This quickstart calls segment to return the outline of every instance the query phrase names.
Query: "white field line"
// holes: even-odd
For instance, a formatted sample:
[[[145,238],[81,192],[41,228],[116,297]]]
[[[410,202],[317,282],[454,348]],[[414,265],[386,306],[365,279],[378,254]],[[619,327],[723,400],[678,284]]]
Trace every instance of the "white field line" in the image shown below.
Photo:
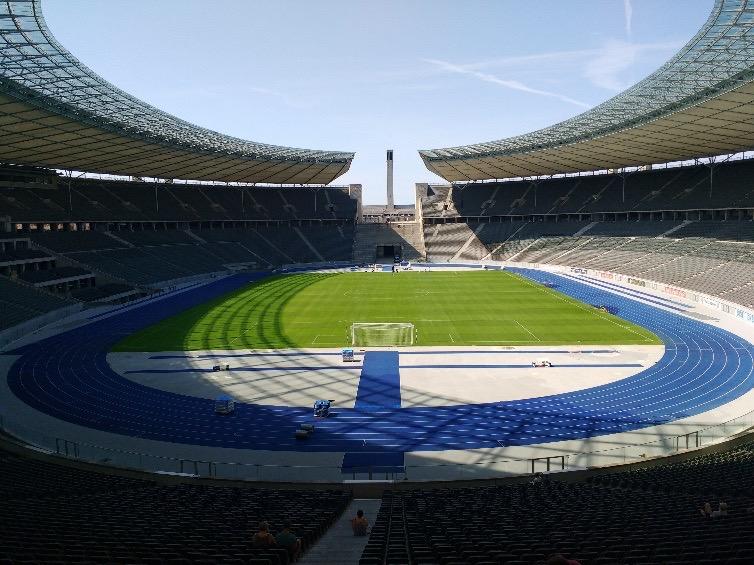
[[[239,339],[243,337],[251,330],[257,325],[255,323],[251,328],[247,328],[244,332],[232,340],[231,339],[230,345],[231,345],[237,341]]]
[[[605,316],[599,314],[596,308],[588,306],[577,299],[573,299],[572,297],[567,297],[572,299],[577,307],[588,312],[597,317],[631,332],[639,336],[645,341],[651,341],[651,339],[637,331]],[[561,296],[554,290],[534,282],[524,277],[520,277],[527,284],[544,293],[554,297],[563,302],[570,302]],[[583,281],[576,281],[585,284]]]
[[[530,340],[473,340],[477,343],[518,343],[527,344],[531,343]],[[553,341],[548,341],[549,344],[558,343],[573,345],[573,341],[565,341],[561,342]]]
[[[539,338],[532,332],[517,320],[514,319],[514,322],[517,324],[525,331],[535,339],[538,341],[543,341]]]
[[[337,338],[337,334],[317,334],[311,342],[313,346],[317,342],[320,337],[326,337]],[[331,343],[338,343],[337,341],[331,340],[324,340],[324,343],[328,344]]]

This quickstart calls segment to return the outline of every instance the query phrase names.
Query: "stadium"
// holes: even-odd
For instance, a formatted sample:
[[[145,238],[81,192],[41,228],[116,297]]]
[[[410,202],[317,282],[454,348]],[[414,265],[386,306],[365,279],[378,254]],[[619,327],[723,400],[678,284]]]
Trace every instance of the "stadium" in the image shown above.
[[[337,185],[354,161],[354,152],[295,148],[243,140],[194,125],[148,104],[103,79],[56,40],[43,18],[43,0],[8,0],[0,4],[0,462],[4,508],[0,516],[0,563],[328,563],[333,564],[754,563],[754,438],[754,5],[754,0],[716,0],[705,24],[669,61],[635,85],[575,117],[537,131],[491,142],[418,151],[425,167],[445,182],[415,184],[413,205],[393,202],[393,150],[386,154],[386,205],[364,204],[361,184]],[[298,545],[252,539],[260,521],[275,535],[291,530]],[[365,510],[370,529],[350,528],[357,508]]]

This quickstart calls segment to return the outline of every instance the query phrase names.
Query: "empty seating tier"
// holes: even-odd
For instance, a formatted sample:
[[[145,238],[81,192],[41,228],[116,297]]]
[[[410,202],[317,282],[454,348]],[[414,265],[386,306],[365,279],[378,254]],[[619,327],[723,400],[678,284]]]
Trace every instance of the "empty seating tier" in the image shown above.
[[[30,286],[19,284],[0,275],[0,309],[3,314],[0,318],[0,330],[4,330],[31,319],[55,310],[71,305],[72,301],[37,290]]]
[[[749,233],[754,234],[754,222],[749,220],[725,221],[664,221],[660,220],[579,222],[565,221],[498,222],[484,223],[473,221],[462,223],[426,224],[423,229],[428,260],[438,262],[457,260],[478,261],[483,259],[574,266],[615,272],[670,284],[712,295],[749,307],[754,307],[754,241],[748,241]],[[469,250],[484,247],[472,255],[461,251],[465,244]]]
[[[341,219],[351,221],[355,219],[358,203],[356,197],[351,195],[348,188],[316,187],[312,188],[246,187],[233,186],[157,184],[141,182],[107,181],[88,179],[59,179],[58,183],[47,188],[29,187],[20,182],[18,186],[0,188],[0,217],[7,216],[15,222],[111,222],[196,221]]]
[[[423,218],[458,216],[469,218],[503,216],[585,214],[639,214],[655,211],[668,211],[746,209],[754,209],[754,187],[749,180],[754,176],[754,160],[740,160],[724,163],[657,169],[646,171],[566,177],[546,179],[458,184],[444,188],[432,186],[421,192]]]
[[[4,509],[0,517],[0,563],[28,562],[133,563],[253,563],[257,565],[286,565],[291,561],[285,549],[253,549],[250,538],[261,520],[268,521],[273,532],[281,530],[285,523],[291,523],[295,534],[301,537],[304,550],[320,537],[345,509],[350,497],[347,493],[333,490],[284,490],[180,484],[166,485],[143,479],[123,477],[74,468],[0,451],[0,471],[3,477],[0,493]]]
[[[384,563],[484,563],[541,564],[552,554],[560,554],[584,564],[649,564],[750,563],[754,558],[754,545],[747,535],[751,527],[751,514],[747,512],[749,501],[744,497],[726,498],[727,514],[718,520],[703,517],[699,510],[706,501],[716,506],[722,499],[708,492],[703,495],[636,490],[617,487],[543,480],[539,483],[476,488],[407,490],[386,493],[360,564],[373,565]],[[625,487],[618,474],[612,482]]]

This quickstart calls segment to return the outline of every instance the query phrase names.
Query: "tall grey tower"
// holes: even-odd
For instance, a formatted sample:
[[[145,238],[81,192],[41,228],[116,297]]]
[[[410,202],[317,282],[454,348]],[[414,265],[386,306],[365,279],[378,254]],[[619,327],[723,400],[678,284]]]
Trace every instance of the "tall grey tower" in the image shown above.
[[[387,150],[387,205],[386,209],[391,214],[394,210],[393,179],[393,150]]]

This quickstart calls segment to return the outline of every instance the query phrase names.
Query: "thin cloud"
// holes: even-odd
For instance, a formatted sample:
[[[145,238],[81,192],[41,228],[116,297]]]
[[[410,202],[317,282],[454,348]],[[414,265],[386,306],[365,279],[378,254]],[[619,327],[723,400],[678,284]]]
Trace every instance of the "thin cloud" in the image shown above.
[[[622,41],[613,40],[606,43],[584,67],[583,76],[595,86],[617,92],[623,90],[635,81],[623,78],[624,72],[632,67],[640,57],[649,52],[660,51],[675,52],[682,44],[677,42],[645,44],[638,44]]]
[[[525,92],[536,95],[554,98],[570,104],[585,108],[592,107],[589,104],[560,94],[531,87],[517,80],[504,79],[489,73],[484,73],[474,69],[469,66],[454,64],[446,61],[434,59],[422,59],[427,62],[444,71],[452,73],[470,76],[482,81],[498,85],[513,90]]]
[[[633,11],[632,0],[624,0],[624,13],[625,27],[626,37],[630,39],[632,34],[632,27]]]
[[[536,63],[559,62],[570,60],[577,60],[594,55],[597,51],[593,49],[585,49],[583,50],[559,51],[502,57],[484,60],[462,65],[463,68],[471,70],[478,70],[493,67],[514,67]]]

